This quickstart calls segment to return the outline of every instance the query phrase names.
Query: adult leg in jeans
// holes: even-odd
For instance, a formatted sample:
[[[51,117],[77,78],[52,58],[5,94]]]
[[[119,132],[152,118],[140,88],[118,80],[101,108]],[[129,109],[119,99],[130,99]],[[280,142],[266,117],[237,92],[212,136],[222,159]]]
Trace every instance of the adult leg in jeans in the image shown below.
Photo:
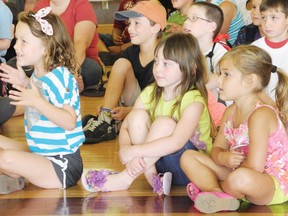
[[[0,97],[0,127],[7,121],[12,117],[16,109],[16,107],[15,105],[11,105],[10,103],[11,99],[6,97]]]
[[[94,60],[90,58],[86,58],[81,66],[81,72],[83,79],[84,83],[84,87],[88,87],[90,86],[97,85],[100,81],[103,74],[103,69],[99,63],[98,63]]]

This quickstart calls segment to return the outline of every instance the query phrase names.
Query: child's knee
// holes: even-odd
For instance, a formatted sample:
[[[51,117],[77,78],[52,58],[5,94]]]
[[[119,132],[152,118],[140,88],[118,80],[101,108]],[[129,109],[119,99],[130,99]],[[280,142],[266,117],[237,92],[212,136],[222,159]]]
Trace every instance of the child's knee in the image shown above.
[[[225,181],[229,186],[231,188],[235,190],[237,190],[242,191],[243,187],[245,190],[246,186],[247,185],[252,185],[250,184],[254,181],[252,176],[250,175],[249,174],[247,169],[245,168],[238,168],[229,175]]]
[[[170,133],[167,131],[173,132],[177,124],[173,119],[169,117],[162,116],[155,119],[155,120],[152,125],[152,126],[157,128],[158,130],[162,129],[160,130],[165,131],[168,133]]]
[[[141,109],[137,109],[135,110],[131,110],[127,116],[127,120],[129,124],[133,124],[134,123],[139,124],[139,122],[142,122],[146,124],[146,122],[150,121],[150,117],[147,112],[147,111]]]
[[[186,167],[190,168],[194,161],[195,162],[197,159],[197,153],[199,152],[192,150],[188,150],[184,151],[180,158],[180,165],[182,169],[185,169]]]
[[[15,157],[13,161],[13,159],[12,152],[8,150],[0,150],[0,170],[7,170],[11,165],[15,159]]]

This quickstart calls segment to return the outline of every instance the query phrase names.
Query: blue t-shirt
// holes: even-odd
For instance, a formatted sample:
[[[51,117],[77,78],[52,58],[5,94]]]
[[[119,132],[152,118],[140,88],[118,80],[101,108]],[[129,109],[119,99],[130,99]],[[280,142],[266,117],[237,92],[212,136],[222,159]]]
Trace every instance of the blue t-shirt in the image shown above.
[[[12,28],[11,30],[13,17],[11,10],[4,4],[2,0],[0,0],[0,39],[7,39],[12,40]],[[6,55],[7,50],[1,50],[0,48],[0,58],[2,62],[6,62],[6,60],[2,57]]]
[[[31,78],[35,84],[41,96],[51,104],[58,108],[62,108],[64,104],[71,105],[74,109],[77,117],[76,126],[73,130],[69,131],[62,128],[52,122],[36,109],[32,107],[27,107],[25,111],[24,122],[27,142],[31,152],[46,156],[71,154],[77,151],[82,144],[85,138],[83,133],[80,109],[80,98],[77,83],[74,77],[66,67],[58,67],[41,77],[36,77],[34,73],[32,74]]]

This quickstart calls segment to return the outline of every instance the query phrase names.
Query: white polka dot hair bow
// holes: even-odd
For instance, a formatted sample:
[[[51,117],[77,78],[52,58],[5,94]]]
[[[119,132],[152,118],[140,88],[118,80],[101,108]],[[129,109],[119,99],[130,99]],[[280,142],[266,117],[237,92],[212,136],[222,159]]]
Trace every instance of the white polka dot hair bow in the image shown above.
[[[40,24],[41,25],[41,29],[45,34],[50,36],[53,35],[53,29],[51,24],[46,20],[42,19],[44,17],[48,14],[49,14],[52,8],[50,7],[46,7],[41,9],[34,15],[32,15]]]

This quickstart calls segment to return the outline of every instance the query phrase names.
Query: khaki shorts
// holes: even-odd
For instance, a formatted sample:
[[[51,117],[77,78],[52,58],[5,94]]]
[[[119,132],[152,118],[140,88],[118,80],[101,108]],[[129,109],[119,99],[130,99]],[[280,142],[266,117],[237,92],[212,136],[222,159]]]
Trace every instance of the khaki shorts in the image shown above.
[[[129,101],[124,101],[124,98],[122,94],[119,101],[119,106],[130,107],[134,105],[137,99],[141,92],[141,89],[138,82],[137,83],[134,93],[130,99]]]

